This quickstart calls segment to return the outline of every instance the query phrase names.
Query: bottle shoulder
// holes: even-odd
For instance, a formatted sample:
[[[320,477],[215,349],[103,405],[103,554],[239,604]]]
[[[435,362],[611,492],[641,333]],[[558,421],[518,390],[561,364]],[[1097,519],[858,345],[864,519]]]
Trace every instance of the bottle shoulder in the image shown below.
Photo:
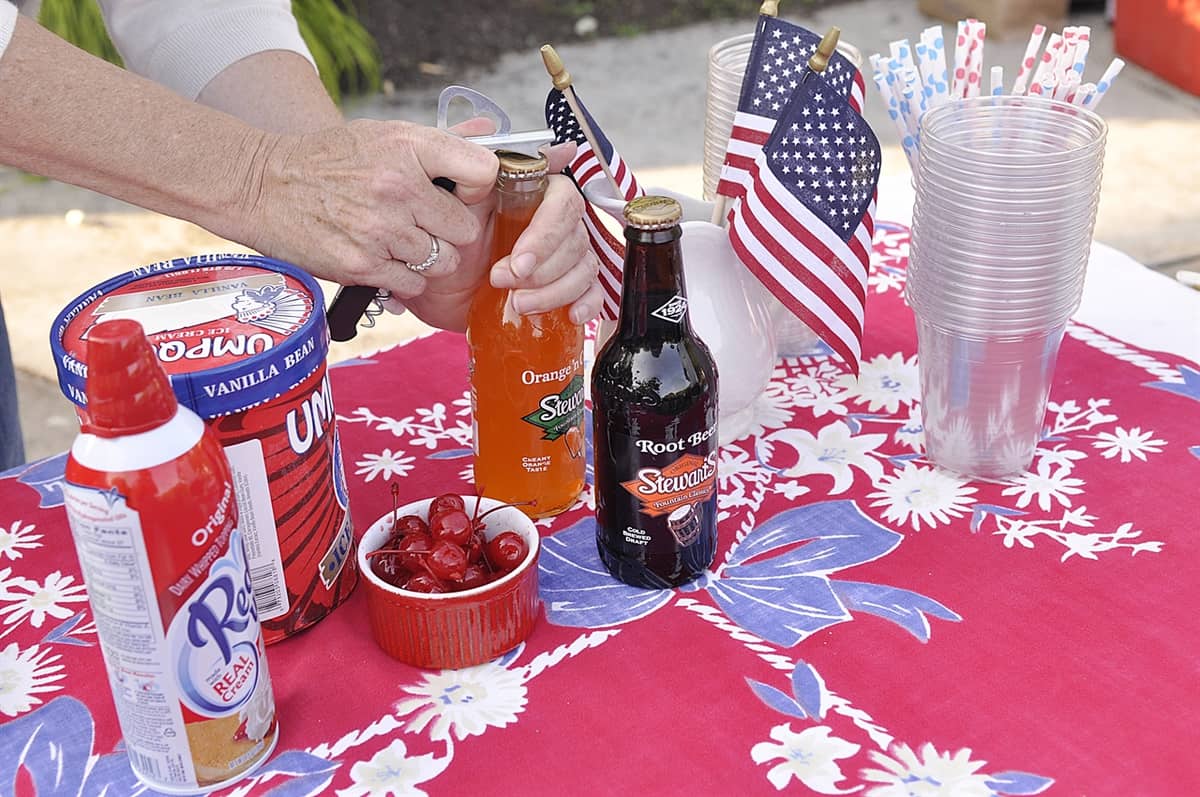
[[[70,450],[70,455],[78,464],[95,471],[134,471],[153,467],[180,457],[198,444],[206,430],[204,423],[192,410],[180,405],[172,418],[160,426],[145,432],[117,437],[104,437],[89,433],[82,433],[77,436]]]

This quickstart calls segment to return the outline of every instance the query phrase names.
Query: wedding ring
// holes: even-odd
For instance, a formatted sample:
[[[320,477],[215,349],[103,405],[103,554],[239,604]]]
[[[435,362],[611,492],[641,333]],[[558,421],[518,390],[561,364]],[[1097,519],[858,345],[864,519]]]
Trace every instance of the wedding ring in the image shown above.
[[[423,273],[432,267],[436,262],[440,253],[440,243],[438,238],[430,233],[431,243],[431,250],[429,255],[425,260],[420,263],[405,263],[408,269],[416,273]]]

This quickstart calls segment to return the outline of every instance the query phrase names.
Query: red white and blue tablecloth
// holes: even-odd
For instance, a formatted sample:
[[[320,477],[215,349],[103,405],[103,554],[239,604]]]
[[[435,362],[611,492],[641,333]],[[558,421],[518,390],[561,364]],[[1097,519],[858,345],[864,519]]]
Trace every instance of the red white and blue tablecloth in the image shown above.
[[[528,642],[502,659],[461,671],[419,671],[386,658],[370,638],[362,590],[315,628],[268,649],[282,728],[279,748],[259,772],[225,794],[316,795],[855,794],[870,795],[1188,795],[1200,792],[1196,718],[1200,711],[1200,371],[1194,363],[1134,347],[1075,323],[1063,343],[1041,444],[1029,472],[1006,482],[966,481],[932,467],[923,458],[914,323],[902,298],[908,229],[882,223],[877,230],[862,373],[856,380],[824,352],[782,360],[757,406],[754,433],[721,449],[720,547],[713,569],[696,584],[670,591],[636,591],[609,578],[595,554],[591,489],[576,507],[542,526],[542,618]],[[0,794],[119,795],[139,793],[127,762],[61,500],[62,456],[8,472],[0,485]],[[363,529],[390,509],[389,484],[399,482],[402,500],[472,488],[465,340],[443,332],[331,370],[356,528]]]

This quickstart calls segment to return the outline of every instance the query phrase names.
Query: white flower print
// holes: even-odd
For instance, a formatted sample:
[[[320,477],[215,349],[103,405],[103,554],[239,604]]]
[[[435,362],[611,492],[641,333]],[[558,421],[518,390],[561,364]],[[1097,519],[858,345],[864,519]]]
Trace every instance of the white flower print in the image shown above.
[[[447,418],[447,409],[445,403],[436,402],[431,409],[419,408],[416,411],[422,422],[428,424],[435,424],[439,425]]]
[[[414,467],[415,457],[404,455],[403,451],[394,452],[389,448],[385,448],[380,454],[364,454],[362,459],[356,462],[356,475],[365,475],[364,482],[370,482],[380,475],[385,480],[398,476],[402,477],[408,474]]]
[[[909,463],[894,475],[883,477],[875,482],[880,489],[867,497],[877,499],[870,506],[885,506],[884,519],[902,525],[909,520],[914,531],[919,530],[922,522],[932,527],[950,522],[951,517],[961,517],[976,500],[972,496],[977,490],[961,478],[942,470]]]
[[[827,413],[846,416],[847,410],[843,403],[848,394],[845,390],[832,388],[832,381],[841,375],[842,372],[823,360],[819,364],[809,367],[806,371],[789,376],[787,369],[778,369],[772,382],[765,388],[768,394],[777,395],[792,406],[811,409],[815,417],[821,417]]]
[[[835,381],[836,385],[845,389],[849,395],[860,403],[867,402],[869,412],[875,412],[882,409],[891,414],[897,413],[901,404],[910,406],[919,399],[919,383],[916,356],[912,356],[905,360],[901,352],[888,357],[879,355],[861,364],[859,376],[855,377],[851,374],[843,374]]]
[[[1007,496],[1017,495],[1016,506],[1022,509],[1030,505],[1033,498],[1037,496],[1039,508],[1043,511],[1050,511],[1052,499],[1065,507],[1073,506],[1069,496],[1082,493],[1083,479],[1070,477],[1071,469],[1067,467],[1059,467],[1053,470],[1049,462],[1043,460],[1038,462],[1036,472],[1029,471],[1014,480],[1015,484],[1002,490],[1002,495]]]
[[[789,407],[792,401],[776,392],[762,392],[754,401],[752,406],[753,420],[747,435],[753,437],[757,437],[772,429],[780,429],[787,426],[794,414]]]
[[[1102,432],[1096,435],[1093,447],[1101,451],[1104,458],[1112,459],[1119,454],[1121,463],[1129,463],[1134,457],[1146,462],[1148,453],[1160,453],[1166,444],[1165,440],[1155,439],[1153,431],[1142,432],[1140,426],[1127,429],[1117,426],[1114,433]],[[0,548],[2,548],[2,538],[0,538]]]
[[[953,754],[938,752],[929,742],[922,746],[920,759],[907,745],[900,743],[892,747],[890,756],[874,751],[870,752],[871,758],[885,769],[865,769],[860,773],[865,780],[883,785],[869,787],[865,794],[869,797],[991,797],[995,794],[988,783],[988,777],[978,772],[987,762],[971,760],[971,749],[964,748]]]
[[[1050,465],[1058,465],[1070,469],[1074,468],[1074,462],[1087,458],[1087,453],[1067,448],[1065,444],[1060,444],[1051,449],[1040,447],[1035,450],[1035,458]]]
[[[785,475],[794,477],[812,474],[826,474],[833,477],[834,483],[829,492],[836,495],[850,489],[854,479],[853,467],[860,469],[874,482],[883,475],[883,467],[879,460],[872,456],[873,451],[887,440],[887,436],[880,434],[855,436],[844,422],[836,421],[821,428],[816,437],[804,429],[786,429],[775,432],[768,436],[769,441],[783,443],[793,448],[799,457],[798,461],[785,471]]]
[[[396,703],[395,712],[400,716],[416,712],[409,722],[409,730],[419,732],[431,725],[430,736],[434,739],[449,739],[451,731],[458,740],[484,733],[490,727],[504,727],[516,721],[526,704],[526,687],[520,675],[493,662],[473,667],[426,674],[423,683],[405,687],[406,693],[416,696]]]
[[[7,615],[3,621],[5,625],[14,627],[27,617],[33,627],[40,628],[48,616],[64,620],[74,613],[73,609],[59,604],[83,602],[87,600],[84,584],[73,585],[74,576],[65,576],[59,571],[52,571],[42,583],[21,577],[15,577],[0,587],[0,600],[8,603],[0,611],[0,615]]]
[[[778,480],[773,484],[774,492],[781,494],[786,498],[791,501],[811,492],[810,488],[800,485],[798,481],[792,480]]]
[[[403,740],[395,739],[385,748],[379,751],[368,761],[359,761],[352,766],[349,773],[354,785],[336,792],[341,797],[426,797],[427,793],[416,785],[431,780],[445,770],[450,758],[437,759],[432,753],[409,757]]]
[[[912,406],[909,411],[907,419],[901,423],[900,428],[894,433],[894,439],[897,444],[906,446],[916,452],[922,452],[924,448],[924,427],[920,409]]]
[[[767,772],[767,778],[777,790],[783,790],[794,776],[806,788],[821,794],[846,794],[858,789],[839,789],[837,784],[845,778],[836,760],[851,757],[859,752],[861,746],[831,735],[831,728],[824,726],[810,727],[799,733],[794,733],[788,723],[771,728],[770,737],[779,743],[763,742],[755,744],[751,750],[751,758],[757,764],[783,759]]]
[[[43,539],[43,535],[30,533],[36,528],[33,524],[24,526],[20,521],[14,521],[7,531],[0,527],[0,555],[5,556],[11,561],[22,557],[22,549],[33,549],[42,547],[42,543],[36,541]]]
[[[472,406],[469,391],[464,391],[463,395],[459,398],[452,401],[452,405],[455,409],[455,416],[469,416],[472,410]]]
[[[63,665],[57,663],[62,656],[52,653],[50,648],[41,649],[35,645],[22,651],[14,642],[0,650],[0,713],[13,718],[43,702],[37,695],[63,688],[53,682],[64,679]]]

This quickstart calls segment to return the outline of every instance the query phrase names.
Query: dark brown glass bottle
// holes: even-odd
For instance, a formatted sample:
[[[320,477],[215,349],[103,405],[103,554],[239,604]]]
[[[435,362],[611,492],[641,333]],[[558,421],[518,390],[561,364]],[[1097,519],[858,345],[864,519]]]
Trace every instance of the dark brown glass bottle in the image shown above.
[[[689,321],[680,242],[680,205],[673,199],[648,195],[631,201],[625,208],[627,246],[619,326],[597,357],[592,376],[597,542],[600,557],[614,577],[635,586],[663,590],[695,579],[711,565],[717,540],[717,500],[718,396],[716,367],[707,346],[694,334]]]

